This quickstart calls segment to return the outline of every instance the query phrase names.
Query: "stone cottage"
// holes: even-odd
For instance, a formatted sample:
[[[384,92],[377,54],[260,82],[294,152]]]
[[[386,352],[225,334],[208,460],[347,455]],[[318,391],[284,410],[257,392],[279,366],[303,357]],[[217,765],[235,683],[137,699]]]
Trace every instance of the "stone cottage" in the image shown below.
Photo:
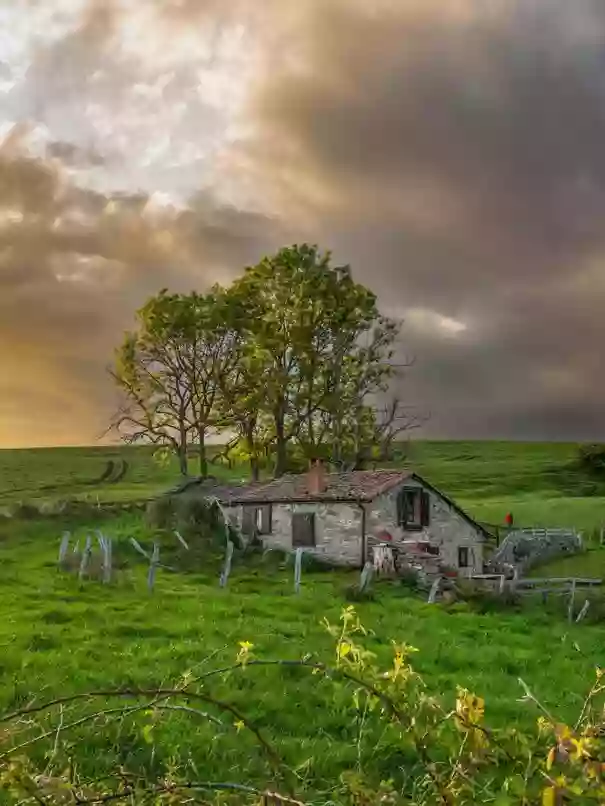
[[[229,487],[205,482],[190,482],[180,490],[182,494],[216,498],[245,535],[257,534],[265,546],[291,551],[301,546],[307,552],[338,564],[360,567],[370,558],[374,545],[390,545],[401,550],[410,543],[423,544],[436,560],[464,575],[483,573],[485,530],[442,493],[415,473],[386,469],[328,473],[321,463],[314,463],[306,474],[285,476],[269,481]]]

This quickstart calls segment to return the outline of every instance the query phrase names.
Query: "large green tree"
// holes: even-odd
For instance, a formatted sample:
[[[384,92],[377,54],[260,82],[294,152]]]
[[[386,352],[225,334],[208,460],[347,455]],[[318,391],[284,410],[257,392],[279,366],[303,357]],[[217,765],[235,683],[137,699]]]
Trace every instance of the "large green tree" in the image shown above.
[[[198,447],[200,474],[207,475],[206,438],[211,431],[229,431],[232,436],[226,451],[233,449],[250,463],[252,477],[256,479],[269,454],[273,455],[275,476],[285,473],[292,453],[302,461],[321,455],[338,466],[360,466],[375,454],[384,452],[399,430],[399,402],[387,418],[380,415],[379,399],[385,396],[395,373],[395,346],[399,331],[399,323],[380,315],[375,294],[354,280],[348,265],[332,265],[331,254],[308,244],[288,246],[250,268],[226,290],[215,285],[208,294],[170,294],[165,290],[150,299],[137,314],[137,328],[127,335],[117,353],[113,375],[124,396],[124,404],[114,424],[125,438],[170,446],[179,457],[181,472],[187,474],[187,447],[194,441]]]
[[[392,346],[398,332],[397,323],[380,316],[375,295],[369,289],[353,280],[349,266],[332,266],[330,252],[321,253],[316,246],[304,244],[287,247],[249,268],[231,289],[243,304],[243,336],[248,355],[254,357],[263,392],[258,412],[271,423],[275,457],[275,475],[281,475],[287,468],[289,444],[294,443],[306,458],[328,452],[337,463],[342,460],[344,437],[343,430],[346,420],[367,404],[368,395],[380,392],[385,386],[391,373]]]

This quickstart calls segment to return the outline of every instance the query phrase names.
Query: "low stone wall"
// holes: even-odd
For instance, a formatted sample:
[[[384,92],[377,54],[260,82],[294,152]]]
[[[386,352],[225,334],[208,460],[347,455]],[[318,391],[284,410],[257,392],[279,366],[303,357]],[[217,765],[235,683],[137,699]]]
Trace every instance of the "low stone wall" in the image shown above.
[[[537,566],[562,556],[577,553],[582,550],[582,542],[581,535],[572,530],[560,529],[524,529],[510,532],[489,560],[489,572],[499,573],[506,566],[514,566],[520,573],[524,573]]]

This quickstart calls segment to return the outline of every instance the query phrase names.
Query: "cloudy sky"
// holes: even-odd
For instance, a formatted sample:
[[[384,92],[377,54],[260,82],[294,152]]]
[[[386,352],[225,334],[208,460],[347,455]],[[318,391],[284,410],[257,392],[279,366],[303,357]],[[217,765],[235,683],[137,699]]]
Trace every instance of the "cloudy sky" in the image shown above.
[[[115,399],[104,368],[137,307],[164,285],[183,291],[230,279],[265,253],[288,243],[310,241],[330,250],[378,293],[385,310],[404,319],[404,347],[417,361],[402,390],[407,401],[433,413],[427,435],[459,438],[605,439],[605,44],[604,0],[109,0],[0,0],[0,446],[90,444],[104,430]]]

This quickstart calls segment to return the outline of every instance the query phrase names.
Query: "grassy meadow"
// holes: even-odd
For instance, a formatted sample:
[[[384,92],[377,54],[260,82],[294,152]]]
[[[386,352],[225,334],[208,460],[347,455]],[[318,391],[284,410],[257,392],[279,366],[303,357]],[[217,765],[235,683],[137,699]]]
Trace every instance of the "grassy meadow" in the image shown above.
[[[154,594],[147,592],[145,562],[126,542],[130,536],[149,547],[153,535],[140,516],[130,513],[101,520],[102,514],[78,521],[56,518],[0,521],[0,712],[61,696],[116,687],[175,687],[188,672],[194,677],[233,662],[240,641],[251,641],[255,658],[298,660],[304,656],[333,662],[335,648],[322,620],[336,623],[346,605],[345,588],[358,577],[355,572],[304,572],[300,594],[293,594],[292,567],[271,556],[237,557],[227,588],[219,588],[220,561],[209,554],[193,552],[190,559],[175,552],[176,571],[159,570]],[[479,613],[462,604],[449,609],[430,605],[398,584],[379,584],[375,599],[354,606],[369,633],[364,643],[388,666],[393,641],[409,643],[419,650],[412,660],[431,692],[453,706],[458,684],[486,697],[486,719],[494,725],[535,724],[537,709],[519,701],[521,677],[561,719],[572,719],[579,711],[596,666],[604,666],[605,623],[568,624],[561,614],[536,605],[518,610]],[[303,782],[305,790],[326,797],[343,770],[369,766],[380,779],[406,767],[402,750],[370,720],[364,728],[351,712],[351,694],[304,670],[271,665],[217,676],[208,683],[212,696],[235,705],[271,740]],[[427,442],[411,445],[408,463],[481,520],[498,524],[511,509],[518,523],[598,529],[605,520],[605,496],[581,494],[586,483],[572,471],[575,445]],[[161,776],[179,759],[193,777],[266,786],[275,780],[257,740],[232,715],[219,712],[221,726],[193,714],[175,711],[151,718],[147,710],[113,726],[104,716],[66,732],[67,750],[83,778],[94,779],[113,765]],[[176,481],[175,467],[159,467],[143,447],[0,451],[0,506],[74,498],[104,501],[145,500]],[[56,571],[59,538],[66,528],[81,539],[96,527],[115,538],[118,572],[110,587],[92,579],[79,584],[74,575]],[[49,766],[64,759],[52,748],[58,726],[83,713],[82,705],[38,721],[51,735],[31,747]],[[595,549],[581,556],[560,561],[560,573],[605,572],[604,551]],[[126,458],[130,466],[122,482],[97,485],[86,483],[101,475],[107,460]],[[245,470],[215,472],[242,478]],[[31,736],[32,724],[25,724],[23,736]],[[0,734],[0,759],[7,738]]]
[[[518,524],[574,527],[584,531],[596,530],[605,522],[605,489],[580,476],[573,467],[578,446],[573,443],[462,442],[419,441],[408,446],[406,463],[452,497],[479,520],[495,524],[502,523],[507,512],[512,511]],[[166,489],[178,479],[176,462],[163,467],[154,461],[148,447],[105,447],[10,450],[0,451],[0,509],[22,501],[40,502],[74,498],[104,501],[145,500]],[[122,460],[129,462],[125,477],[117,483],[91,483],[102,474],[107,462]],[[211,472],[220,478],[246,479],[246,468],[228,469],[220,465],[211,465]],[[191,472],[195,473],[195,460],[191,461]]]

